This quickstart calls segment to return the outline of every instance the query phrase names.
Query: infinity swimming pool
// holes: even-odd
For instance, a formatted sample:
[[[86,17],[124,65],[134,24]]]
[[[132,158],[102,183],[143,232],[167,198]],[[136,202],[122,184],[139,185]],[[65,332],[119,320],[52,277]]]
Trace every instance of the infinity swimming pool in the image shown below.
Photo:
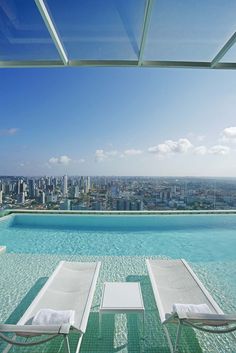
[[[139,216],[129,215],[108,215],[53,215],[17,214],[3,218],[0,223],[0,245],[6,245],[8,253],[0,255],[0,268],[4,270],[4,277],[0,284],[0,296],[1,300],[0,313],[0,321],[16,322],[24,307],[37,292],[40,286],[50,274],[60,259],[82,261],[101,260],[103,264],[95,301],[94,311],[91,315],[96,315],[100,301],[101,289],[103,281],[119,281],[136,280],[140,281],[143,291],[146,310],[149,316],[150,325],[145,343],[146,352],[170,352],[158,322],[158,318],[145,265],[145,257],[162,258],[185,258],[190,264],[225,312],[236,312],[236,215],[143,215]],[[90,323],[91,331],[86,337],[82,346],[81,352],[90,353],[103,352],[138,352],[140,348],[137,340],[133,338],[132,322],[123,318],[113,323],[116,328],[113,333],[112,343],[108,332],[111,325],[107,325],[107,342],[98,342],[94,336],[96,329],[96,321]],[[222,336],[198,335],[194,336],[190,333],[182,344],[182,352],[189,352],[236,353],[236,341],[232,335]],[[151,324],[152,319],[157,321],[155,325]],[[14,352],[24,352],[18,348]],[[50,347],[50,353],[55,351]],[[38,352],[36,348],[31,352]]]
[[[134,216],[102,216],[48,215],[12,215],[5,221],[0,223],[0,244],[7,246],[8,252],[13,253],[61,254],[76,255],[115,256],[141,256],[162,255],[174,258],[185,258],[191,261],[235,261],[236,239],[236,215],[210,215]]]

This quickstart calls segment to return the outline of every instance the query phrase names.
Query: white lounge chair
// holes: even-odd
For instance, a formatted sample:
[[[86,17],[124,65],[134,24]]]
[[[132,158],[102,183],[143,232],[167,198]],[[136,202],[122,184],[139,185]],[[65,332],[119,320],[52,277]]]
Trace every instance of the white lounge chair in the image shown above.
[[[69,353],[70,349],[68,335],[70,331],[78,332],[79,336],[78,344],[75,352],[78,353],[84,332],[85,333],[96,285],[101,263],[97,262],[90,263],[86,262],[69,262],[61,261],[57,267],[19,321],[16,325],[4,324],[0,325],[0,337],[6,341],[11,345],[28,346],[44,343],[59,335],[65,338],[65,352]],[[30,324],[34,316],[39,310],[45,308],[49,308],[55,310],[73,310],[75,313],[74,323],[72,326],[68,324],[56,325],[49,325],[43,326]],[[24,342],[17,340],[17,335],[28,337],[46,335],[48,335],[34,341]],[[12,340],[3,333],[14,333],[16,334]],[[12,347],[8,346],[5,353]]]
[[[236,330],[236,314],[226,315],[220,308],[185,260],[146,260],[147,267],[151,282],[156,303],[170,349],[172,353],[177,353],[181,332],[182,325],[186,325],[210,333],[227,333]],[[173,312],[173,305],[177,303],[182,304],[192,304],[196,305],[205,304],[208,306],[210,313],[201,313],[183,312],[179,313]],[[175,343],[173,344],[166,325],[171,323],[177,324],[177,331]]]

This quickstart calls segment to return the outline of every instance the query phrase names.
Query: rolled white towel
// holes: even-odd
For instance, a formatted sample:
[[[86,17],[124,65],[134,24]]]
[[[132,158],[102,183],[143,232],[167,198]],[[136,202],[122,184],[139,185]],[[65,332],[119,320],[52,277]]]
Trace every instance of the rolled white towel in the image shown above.
[[[44,309],[40,309],[36,314],[33,319],[32,321],[32,325],[57,325],[68,324],[73,325],[74,321],[75,312],[72,310],[60,310]]]
[[[210,309],[207,304],[185,304],[175,303],[177,304],[173,304],[172,311],[174,313],[197,313],[206,314],[210,314],[212,313]]]

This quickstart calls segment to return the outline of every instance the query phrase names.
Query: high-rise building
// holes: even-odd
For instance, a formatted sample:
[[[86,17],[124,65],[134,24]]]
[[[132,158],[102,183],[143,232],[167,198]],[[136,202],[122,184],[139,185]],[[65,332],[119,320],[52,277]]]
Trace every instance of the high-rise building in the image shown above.
[[[38,198],[40,194],[40,192],[38,188],[36,186],[35,191],[35,197]]]
[[[55,176],[52,180],[52,184],[54,185],[54,188],[56,188],[58,183],[58,181],[56,177]]]
[[[117,198],[119,194],[118,187],[116,186],[111,186],[111,190],[110,188],[111,192],[111,196],[115,198],[116,196]]]
[[[45,204],[45,192],[42,191],[41,195],[40,196],[40,202],[41,204]]]
[[[20,178],[17,182],[16,193],[19,194],[20,194],[21,191],[22,181]]]
[[[91,188],[90,183],[90,177],[88,176],[85,181],[85,193],[88,193],[89,192]]]
[[[84,187],[84,178],[85,177],[81,176],[80,181],[80,187],[83,191]]]
[[[67,199],[65,200],[64,201],[64,202],[60,204],[60,209],[63,210],[71,210],[71,200]]]
[[[68,196],[68,180],[67,175],[64,175],[63,178],[63,196],[66,197]]]
[[[0,194],[0,206],[3,202],[3,191],[1,189]]]
[[[29,182],[29,196],[30,198],[34,198],[35,196],[35,183],[33,179],[30,179]]]
[[[79,191],[79,187],[77,184],[74,189],[74,196],[75,198],[79,198],[80,190]]]
[[[51,177],[47,177],[46,176],[45,181],[46,186],[51,185]]]
[[[40,178],[38,181],[38,187],[39,189],[43,189],[45,183],[43,178]]]
[[[15,185],[15,193],[18,195],[25,192],[26,190],[26,184],[22,179],[18,179],[16,184]]]
[[[26,193],[22,192],[21,193],[17,195],[17,202],[20,204],[24,204],[25,202],[25,194]]]
[[[24,181],[22,181],[20,189],[21,193],[24,193],[26,189],[26,185]]]

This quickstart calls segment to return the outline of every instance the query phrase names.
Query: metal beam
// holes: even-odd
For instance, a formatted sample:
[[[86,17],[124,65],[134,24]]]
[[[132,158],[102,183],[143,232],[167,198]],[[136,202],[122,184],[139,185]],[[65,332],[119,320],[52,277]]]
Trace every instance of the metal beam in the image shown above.
[[[211,63],[211,67],[214,68],[224,56],[229,50],[236,42],[236,32],[235,32],[226,43],[214,58]]]
[[[163,68],[200,69],[221,69],[236,70],[236,63],[219,63],[212,67],[210,62],[170,61],[143,61],[140,66],[139,65],[138,60],[78,60],[68,61],[67,66],[64,65],[62,61],[58,60],[33,60],[31,61],[0,61],[0,68],[27,68],[46,67],[51,68],[56,67],[95,67],[134,67],[149,68]]]
[[[44,21],[44,22],[47,27],[51,37],[55,45],[62,60],[65,66],[66,65],[67,65],[69,60],[66,53],[62,43],[57,32],[52,20],[45,5],[43,0],[35,0],[35,2]]]
[[[149,28],[153,5],[153,0],[146,0],[146,4],[144,18],[143,25],[141,42],[140,46],[138,62],[138,66],[142,64],[143,57],[146,41],[147,36]]]
[[[29,61],[0,61],[0,68],[30,68],[53,67],[65,67],[64,63],[60,60],[33,60]]]
[[[138,66],[138,60],[71,60],[73,61],[69,61],[69,66],[76,67],[134,67]]]
[[[185,68],[194,69],[211,69],[232,70],[236,70],[236,63],[220,63],[216,64],[213,68],[211,65],[211,62],[196,62],[186,61],[188,62],[182,61],[145,61],[142,63],[142,67],[159,68],[178,68],[187,69]]]
[[[146,67],[155,68],[155,67],[162,68],[188,68],[192,69],[197,68],[211,68],[211,63],[209,62],[204,62],[184,61],[164,61],[150,60],[148,61],[143,61],[142,66],[142,67]]]

